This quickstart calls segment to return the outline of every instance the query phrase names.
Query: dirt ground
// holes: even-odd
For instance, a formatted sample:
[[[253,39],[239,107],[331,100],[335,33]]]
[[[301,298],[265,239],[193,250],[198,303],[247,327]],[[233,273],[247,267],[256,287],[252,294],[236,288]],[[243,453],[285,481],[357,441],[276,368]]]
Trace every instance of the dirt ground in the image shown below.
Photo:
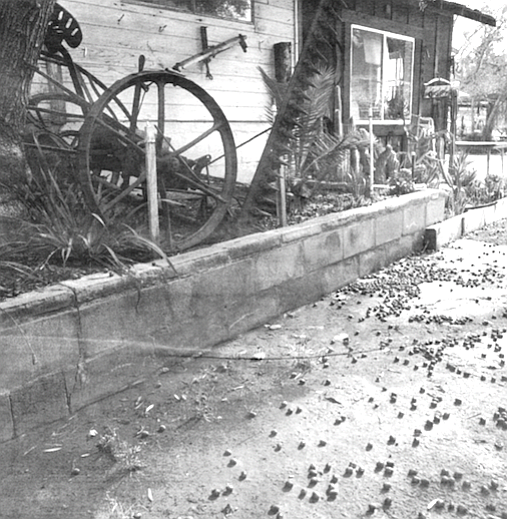
[[[507,220],[454,243],[440,252],[403,260],[382,271],[222,345],[191,358],[176,358],[160,344],[156,355],[140,357],[141,382],[134,387],[87,408],[67,420],[0,445],[0,518],[94,518],[191,519],[204,518],[268,518],[315,519],[372,517],[397,519],[442,517],[507,518],[507,410],[505,354],[507,347]]]

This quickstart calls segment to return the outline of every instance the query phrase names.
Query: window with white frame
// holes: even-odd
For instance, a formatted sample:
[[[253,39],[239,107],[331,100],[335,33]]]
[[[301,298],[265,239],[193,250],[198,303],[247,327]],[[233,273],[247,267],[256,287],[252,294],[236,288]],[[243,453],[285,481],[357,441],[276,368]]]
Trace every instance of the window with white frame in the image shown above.
[[[371,110],[373,121],[381,121],[387,123],[410,118],[413,87],[413,68],[415,39],[409,37],[356,25],[352,25],[351,54],[351,71],[350,114],[358,122],[367,121]]]
[[[252,22],[253,0],[128,0],[133,3],[150,4],[165,8],[192,13],[213,16],[247,22]]]

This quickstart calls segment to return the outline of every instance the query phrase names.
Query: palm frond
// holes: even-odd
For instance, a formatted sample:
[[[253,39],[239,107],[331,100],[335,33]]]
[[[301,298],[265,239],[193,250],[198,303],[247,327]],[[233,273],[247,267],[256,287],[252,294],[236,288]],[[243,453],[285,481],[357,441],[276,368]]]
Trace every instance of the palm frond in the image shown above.
[[[308,158],[312,153],[313,146],[317,143],[324,144],[323,137],[326,133],[322,122],[326,119],[331,119],[332,111],[332,101],[335,84],[335,75],[333,70],[329,68],[321,68],[310,80],[310,85],[305,92],[304,112],[298,119],[298,124],[295,131],[296,136],[298,137],[296,159],[299,163],[299,167],[303,167]]]
[[[288,84],[278,82],[267,74],[262,67],[258,67],[258,69],[270,95],[270,102],[265,108],[266,119],[271,124],[273,124],[276,117],[277,110],[281,107],[288,92]]]
[[[295,93],[293,101],[302,109],[295,111],[288,110],[288,114],[285,131],[290,133],[294,136],[287,145],[291,150],[295,176],[302,178],[321,160],[331,155],[342,143],[327,132],[324,127],[324,120],[332,118],[333,107],[332,103],[336,77],[334,70],[329,67],[321,67],[308,81],[309,86],[305,91]],[[287,102],[288,89],[287,84],[278,82],[271,78],[263,69],[259,68],[265,84],[270,94],[272,103],[266,108],[267,118],[272,123],[276,115],[276,111]]]

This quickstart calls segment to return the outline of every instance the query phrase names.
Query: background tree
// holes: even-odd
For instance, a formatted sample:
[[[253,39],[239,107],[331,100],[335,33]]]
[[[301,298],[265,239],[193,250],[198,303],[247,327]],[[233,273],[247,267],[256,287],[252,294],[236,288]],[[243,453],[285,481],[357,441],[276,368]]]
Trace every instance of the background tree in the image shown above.
[[[17,212],[18,205],[10,188],[17,183],[25,182],[27,172],[21,136],[24,124],[30,84],[34,74],[33,67],[37,62],[55,0],[0,0],[0,202],[4,211]]]
[[[471,96],[473,104],[477,105],[482,101],[488,101],[488,108],[486,121],[482,133],[484,139],[489,140],[507,101],[507,57],[504,52],[507,35],[507,5],[494,12],[486,5],[479,10],[495,16],[497,23],[496,27],[477,23],[471,31],[465,33],[465,42],[458,51],[455,57],[456,69],[456,77],[460,82],[460,89]]]

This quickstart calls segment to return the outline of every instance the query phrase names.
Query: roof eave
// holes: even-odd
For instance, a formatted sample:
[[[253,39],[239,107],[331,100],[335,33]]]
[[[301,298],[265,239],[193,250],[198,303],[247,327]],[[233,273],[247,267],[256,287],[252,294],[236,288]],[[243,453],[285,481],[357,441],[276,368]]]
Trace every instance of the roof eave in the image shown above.
[[[441,9],[466,18],[485,24],[496,27],[496,20],[493,16],[483,13],[478,10],[469,8],[461,4],[456,3],[443,0],[437,0],[430,4],[429,4]]]

